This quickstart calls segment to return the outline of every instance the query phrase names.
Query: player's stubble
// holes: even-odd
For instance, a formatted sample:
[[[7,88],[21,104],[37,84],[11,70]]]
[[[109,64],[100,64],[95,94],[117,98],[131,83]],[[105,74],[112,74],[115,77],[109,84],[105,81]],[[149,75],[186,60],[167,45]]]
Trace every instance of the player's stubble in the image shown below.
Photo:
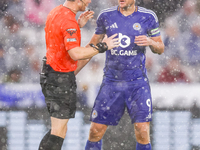
[[[132,2],[126,6],[122,7],[119,8],[123,9],[125,11],[126,11],[134,5],[135,5],[135,0],[132,0]],[[120,3],[120,0],[119,1]]]

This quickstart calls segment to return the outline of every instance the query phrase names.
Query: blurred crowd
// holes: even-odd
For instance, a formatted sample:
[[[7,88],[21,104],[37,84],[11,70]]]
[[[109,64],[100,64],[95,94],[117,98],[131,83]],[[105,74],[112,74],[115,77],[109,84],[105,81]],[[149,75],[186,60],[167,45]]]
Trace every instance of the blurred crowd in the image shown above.
[[[195,83],[200,82],[200,0],[187,0],[183,3],[183,7],[180,10],[176,11],[166,18],[163,23],[162,32],[163,41],[165,45],[165,49],[164,53],[160,56],[154,56],[151,54],[147,55],[147,66],[149,77],[151,82],[168,82],[166,83],[180,82]]]
[[[146,51],[146,62],[147,72],[150,82],[169,83],[200,83],[200,0],[174,0],[168,1],[164,6],[162,1],[158,0],[136,0],[137,4],[141,6],[146,6],[156,12],[160,21],[162,38],[165,45],[165,52],[161,55],[154,55],[148,47]],[[46,17],[50,10],[58,5],[63,4],[65,0],[1,0],[0,5],[0,76],[0,83],[39,83],[39,73],[41,69],[41,61],[46,52],[45,45],[45,40],[44,29]],[[77,81],[80,93],[84,104],[89,94],[90,99],[94,99],[97,92],[103,76],[103,69],[105,58],[105,54],[99,54],[93,58],[83,70],[77,76]],[[84,28],[81,29],[82,35],[82,46],[86,46],[95,30],[95,22],[98,15],[101,10],[114,5],[117,5],[117,0],[104,0],[100,1],[96,0],[92,0],[92,2],[88,7],[95,12],[94,18],[89,21]],[[161,10],[165,10],[167,12],[161,12]],[[91,104],[95,100],[90,100]]]
[[[39,82],[39,74],[41,66],[41,59],[45,54],[44,24],[45,24],[46,17],[50,10],[56,6],[55,1],[43,0],[1,0],[0,5],[0,20],[1,18],[0,25],[0,59],[1,63],[0,70],[0,82],[24,83],[28,82],[33,83]]]

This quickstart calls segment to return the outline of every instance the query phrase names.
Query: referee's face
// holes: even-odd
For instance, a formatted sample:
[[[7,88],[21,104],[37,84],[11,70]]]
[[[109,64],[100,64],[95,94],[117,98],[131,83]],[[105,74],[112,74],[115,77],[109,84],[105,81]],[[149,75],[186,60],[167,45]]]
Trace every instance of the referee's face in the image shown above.
[[[119,7],[125,10],[126,10],[133,7],[135,4],[135,0],[118,0]]]
[[[80,0],[79,7],[80,5],[79,9],[80,7],[80,11],[85,11],[86,7],[90,4],[88,3],[91,3],[91,0]]]

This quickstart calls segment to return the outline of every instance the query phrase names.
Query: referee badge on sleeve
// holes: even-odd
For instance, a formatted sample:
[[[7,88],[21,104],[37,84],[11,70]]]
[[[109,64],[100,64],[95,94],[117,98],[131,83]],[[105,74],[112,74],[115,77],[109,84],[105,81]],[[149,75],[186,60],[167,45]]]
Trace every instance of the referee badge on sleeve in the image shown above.
[[[75,33],[76,33],[77,30],[72,28],[66,30],[70,35],[71,36]]]
[[[76,42],[77,41],[76,38],[69,38],[68,37],[67,42]]]

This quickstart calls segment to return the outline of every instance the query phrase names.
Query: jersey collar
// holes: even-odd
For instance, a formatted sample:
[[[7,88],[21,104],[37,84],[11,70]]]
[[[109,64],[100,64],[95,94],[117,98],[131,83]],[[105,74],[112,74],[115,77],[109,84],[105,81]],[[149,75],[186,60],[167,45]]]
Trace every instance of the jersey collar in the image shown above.
[[[130,16],[134,14],[134,13],[138,11],[138,6],[135,6],[135,10],[132,14],[128,15]],[[119,5],[117,9],[118,11],[118,12],[124,16],[124,15],[120,12],[120,8]],[[127,16],[125,16],[125,17],[129,17]]]
[[[63,5],[60,6],[64,6],[62,7],[66,8],[76,16],[76,13],[74,12],[69,8]]]

